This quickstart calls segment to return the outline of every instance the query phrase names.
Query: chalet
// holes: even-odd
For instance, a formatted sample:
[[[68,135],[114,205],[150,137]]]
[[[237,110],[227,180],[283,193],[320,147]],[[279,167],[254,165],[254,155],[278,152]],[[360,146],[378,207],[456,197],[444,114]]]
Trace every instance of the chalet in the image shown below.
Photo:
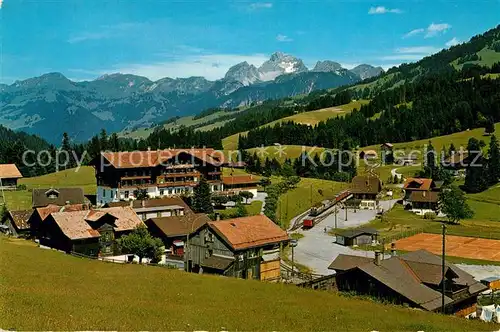
[[[381,192],[382,188],[381,182],[378,177],[372,176],[355,176],[352,180],[352,182],[349,190],[352,194],[354,199],[359,201],[359,207],[363,209],[375,209],[377,205],[377,195]]]
[[[438,214],[439,212],[439,192],[435,191],[413,191],[405,202],[406,202],[405,207],[415,213],[419,215],[425,215],[425,213],[432,212]]]
[[[425,178],[407,178],[403,186],[404,195],[403,200],[403,205],[408,208],[412,209],[415,205],[416,212],[422,213],[426,210],[420,210],[424,207],[437,207],[438,192],[440,191],[442,185],[442,181],[435,181],[431,179]]]
[[[31,236],[36,237],[34,238],[39,238],[39,233],[40,227],[45,219],[52,213],[61,212],[81,211],[90,209],[87,205],[83,204],[66,205],[62,206],[51,204],[47,206],[34,208],[28,220]]]
[[[67,212],[67,211],[51,213],[42,223],[40,227],[40,244],[53,248],[67,252],[74,252],[90,256],[101,256],[116,255],[120,253],[115,240],[130,232],[143,223],[140,219],[130,207],[114,207],[95,210],[88,210]]]
[[[232,195],[237,194],[242,191],[247,191],[252,193],[256,198],[257,194],[257,187],[261,181],[258,178],[252,175],[238,175],[236,176],[226,176],[223,178],[224,190],[223,194]]]
[[[393,144],[389,143],[386,142],[386,143],[381,144],[380,149],[381,147],[381,151],[393,151]]]
[[[181,199],[183,198],[172,196],[174,197],[167,197],[145,200],[137,200],[114,202],[107,203],[104,207],[130,206],[143,221],[152,218],[176,216],[184,216],[182,215],[193,213],[189,206]]]
[[[188,236],[198,231],[202,227],[212,220],[205,214],[196,214],[192,213],[185,215],[173,216],[147,219],[145,223],[149,231],[153,236],[161,239],[165,245],[168,254],[179,257],[184,257],[184,246]]]
[[[33,208],[45,207],[49,205],[65,206],[66,205],[82,204],[86,203],[84,193],[82,188],[50,188],[48,189],[33,189],[32,194],[32,204]]]
[[[30,231],[30,227],[28,221],[30,217],[33,212],[32,210],[18,210],[16,211],[9,211],[7,214],[5,223],[9,228],[8,233],[13,236],[24,236],[29,235]]]
[[[0,188],[5,190],[12,189],[16,189],[17,187],[17,180],[23,177],[22,175],[15,164],[0,164]]]
[[[369,244],[373,243],[377,241],[378,234],[378,230],[368,227],[362,227],[358,228],[346,230],[343,230],[336,233],[336,243],[341,245],[348,246],[358,245],[365,244]]]
[[[336,272],[336,283],[339,290],[372,296],[392,303],[404,305],[428,311],[438,312],[442,310],[442,271],[441,258],[424,250],[420,250],[399,256],[393,256],[387,259],[382,259],[381,254],[376,252],[375,259],[364,257],[340,254],[331,264],[328,268]],[[445,263],[445,313],[466,316],[475,312],[478,295],[488,288],[474,279],[471,275],[450,263]]]
[[[378,155],[376,151],[374,150],[362,150],[359,154],[360,159],[370,160],[377,159]]]
[[[263,214],[255,216],[208,222],[189,238],[187,251],[185,257],[189,271],[201,271],[205,273],[218,274],[246,279],[274,280],[280,277],[280,259],[279,254],[281,245],[289,241],[288,234]]]
[[[123,152],[103,152],[93,162],[96,171],[97,187],[97,204],[101,205],[122,200],[134,200],[134,190],[146,190],[149,198],[186,194],[190,195],[202,176],[205,178],[214,192],[222,190],[222,176],[221,167],[224,163],[223,156],[216,153],[214,149],[166,149],[168,150]]]

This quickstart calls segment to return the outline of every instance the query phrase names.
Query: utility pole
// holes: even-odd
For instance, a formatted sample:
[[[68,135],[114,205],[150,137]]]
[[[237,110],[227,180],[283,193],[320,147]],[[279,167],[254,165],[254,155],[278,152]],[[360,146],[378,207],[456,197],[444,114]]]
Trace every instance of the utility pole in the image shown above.
[[[446,230],[446,226],[443,222],[442,227],[442,313],[445,314],[445,238]]]
[[[335,214],[335,229],[337,229],[337,219],[338,209],[336,205],[334,212]]]

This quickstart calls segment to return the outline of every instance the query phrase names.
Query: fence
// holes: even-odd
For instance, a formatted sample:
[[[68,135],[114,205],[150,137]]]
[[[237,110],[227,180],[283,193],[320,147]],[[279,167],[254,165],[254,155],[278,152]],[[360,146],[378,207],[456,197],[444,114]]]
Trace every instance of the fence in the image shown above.
[[[404,230],[399,232],[392,235],[387,236],[383,237],[380,238],[379,241],[384,244],[389,244],[400,239],[409,237],[417,234],[424,233],[426,229],[422,228],[412,228],[414,229]]]
[[[75,257],[94,260],[111,263],[120,264],[137,264],[141,265],[154,266],[171,269],[179,269],[179,267],[174,264],[163,264],[153,263],[145,261],[140,263],[138,262],[130,261],[127,259],[118,259],[110,257],[100,257],[90,256],[76,252],[73,251],[73,252],[68,253],[71,255]]]

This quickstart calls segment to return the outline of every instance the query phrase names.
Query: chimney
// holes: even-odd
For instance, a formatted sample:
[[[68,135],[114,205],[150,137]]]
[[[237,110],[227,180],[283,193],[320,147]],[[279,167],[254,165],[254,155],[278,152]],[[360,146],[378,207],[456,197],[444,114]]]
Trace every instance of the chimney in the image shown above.
[[[396,246],[395,242],[392,242],[391,245],[391,256],[393,257],[397,256],[396,250]]]
[[[381,263],[381,254],[380,250],[376,250],[375,253],[375,258],[374,263],[379,266]]]

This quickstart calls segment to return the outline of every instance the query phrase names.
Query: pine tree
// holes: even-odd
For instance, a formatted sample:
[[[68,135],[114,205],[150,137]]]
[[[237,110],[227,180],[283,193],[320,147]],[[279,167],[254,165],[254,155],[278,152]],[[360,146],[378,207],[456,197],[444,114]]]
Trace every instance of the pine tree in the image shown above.
[[[499,144],[497,139],[495,135],[492,135],[489,146],[488,155],[488,181],[490,185],[496,184],[500,179],[500,155]]]
[[[484,191],[487,187],[486,175],[485,168],[485,161],[482,155],[480,144],[478,140],[474,138],[470,138],[468,144],[468,155],[471,161],[467,167],[464,188],[467,192],[476,193]]]
[[[198,213],[204,213],[209,214],[213,212],[213,207],[211,203],[211,197],[210,188],[208,183],[204,177],[202,177],[199,183],[194,189],[193,206],[193,210]]]

